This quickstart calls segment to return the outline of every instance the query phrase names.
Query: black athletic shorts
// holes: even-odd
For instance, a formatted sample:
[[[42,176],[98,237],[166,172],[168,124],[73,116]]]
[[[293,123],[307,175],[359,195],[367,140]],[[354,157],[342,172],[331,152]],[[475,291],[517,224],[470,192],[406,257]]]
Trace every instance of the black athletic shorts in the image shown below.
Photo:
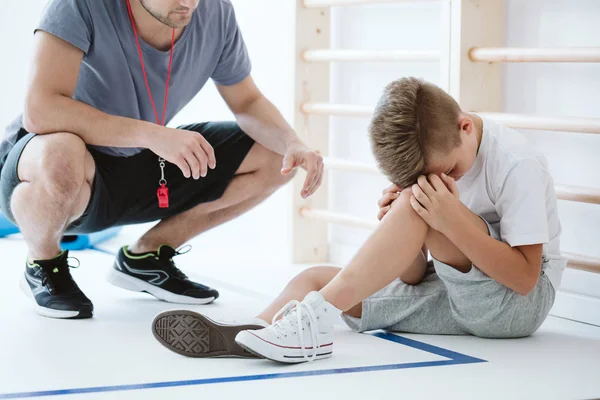
[[[186,211],[201,203],[218,200],[223,194],[238,169],[254,144],[254,140],[245,134],[235,122],[209,122],[182,126],[178,128],[199,132],[214,147],[217,167],[213,170],[209,169],[206,177],[195,180],[191,177],[186,179],[181,171],[176,165],[166,162],[165,176],[169,190],[169,208],[159,208],[157,194],[161,175],[157,155],[147,149],[131,157],[120,157],[106,154],[88,146],[88,150],[94,159],[96,168],[90,201],[83,215],[67,227],[66,234],[82,234],[95,232],[116,226],[157,221]],[[22,129],[19,133],[17,141],[0,165],[0,209],[11,222],[15,223],[10,207],[10,199],[15,188],[20,182],[17,172],[18,161],[26,145],[35,135]]]

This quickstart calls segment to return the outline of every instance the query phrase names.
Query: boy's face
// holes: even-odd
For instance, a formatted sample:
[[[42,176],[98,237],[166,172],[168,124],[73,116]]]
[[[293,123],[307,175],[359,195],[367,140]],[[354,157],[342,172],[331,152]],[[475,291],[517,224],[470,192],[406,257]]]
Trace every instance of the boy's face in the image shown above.
[[[439,175],[444,173],[457,181],[473,166],[477,155],[481,136],[479,132],[480,124],[475,124],[473,118],[479,118],[466,114],[462,114],[459,120],[460,134],[462,142],[460,146],[456,148],[450,153],[435,158],[435,160],[427,170],[427,174],[431,173]]]

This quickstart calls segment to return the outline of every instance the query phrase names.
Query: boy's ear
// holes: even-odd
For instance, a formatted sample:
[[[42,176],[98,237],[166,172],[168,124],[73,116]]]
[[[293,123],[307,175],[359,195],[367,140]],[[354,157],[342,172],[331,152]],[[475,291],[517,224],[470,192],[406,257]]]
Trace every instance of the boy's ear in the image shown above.
[[[462,113],[461,113],[459,117],[459,128],[461,132],[465,132],[467,135],[473,132],[474,123],[471,117],[466,114]]]

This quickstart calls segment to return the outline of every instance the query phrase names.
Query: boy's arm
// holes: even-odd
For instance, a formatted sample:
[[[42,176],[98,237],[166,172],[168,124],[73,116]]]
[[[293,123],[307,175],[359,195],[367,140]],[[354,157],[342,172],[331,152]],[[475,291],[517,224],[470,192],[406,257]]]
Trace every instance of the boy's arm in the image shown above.
[[[537,284],[541,268],[543,243],[548,242],[547,225],[545,213],[544,182],[537,174],[536,168],[525,165],[513,171],[509,176],[497,200],[498,213],[504,222],[502,236],[508,243],[496,240],[484,233],[475,225],[470,217],[471,211],[460,202],[456,183],[444,174],[440,177],[433,175],[419,178],[419,183],[413,187],[414,196],[411,200],[414,209],[427,222],[429,226],[445,235],[471,262],[493,279],[522,295],[527,295]],[[521,186],[530,184],[529,191]],[[526,211],[528,220],[522,216]]]
[[[542,244],[527,245],[512,247],[506,243],[497,240],[485,234],[473,224],[464,212],[472,212],[463,206],[464,210],[459,217],[455,226],[443,233],[470,261],[491,278],[520,294],[525,296],[535,288],[541,271]]]

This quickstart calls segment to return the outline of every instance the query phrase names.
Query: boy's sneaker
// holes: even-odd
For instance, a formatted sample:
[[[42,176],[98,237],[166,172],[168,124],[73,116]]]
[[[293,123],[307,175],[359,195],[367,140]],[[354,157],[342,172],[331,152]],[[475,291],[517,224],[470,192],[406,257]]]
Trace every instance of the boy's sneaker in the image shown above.
[[[245,350],[236,343],[235,338],[238,333],[243,330],[250,330],[261,329],[269,325],[263,321],[256,318],[245,323],[231,323],[227,324],[216,322],[203,315],[187,310],[173,310],[160,313],[154,319],[152,325],[152,331],[155,338],[164,346],[170,350],[182,355],[190,357],[233,357],[256,358],[256,355]]]
[[[26,262],[26,267],[21,287],[25,294],[34,299],[36,303],[36,313],[51,318],[74,319],[92,318],[93,314],[93,304],[80,289],[71,276],[68,261],[68,251],[63,251],[58,257],[48,260],[36,260],[32,263]]]
[[[219,295],[218,291],[190,280],[182,271],[178,269],[173,261],[173,257],[185,253],[177,251],[173,247],[166,245],[161,245],[156,252],[152,252],[136,255],[129,254],[125,245],[121,248],[108,276],[108,281],[114,285],[128,290],[148,293],[161,300],[174,303],[189,304],[207,304],[213,302]]]
[[[241,331],[236,338],[236,342],[242,347],[262,357],[285,363],[297,363],[316,360],[331,357],[333,350],[333,325],[342,312],[326,301],[319,292],[310,292],[302,302],[294,301],[289,302],[273,319],[274,322],[280,314],[282,318],[264,329],[253,331]]]

